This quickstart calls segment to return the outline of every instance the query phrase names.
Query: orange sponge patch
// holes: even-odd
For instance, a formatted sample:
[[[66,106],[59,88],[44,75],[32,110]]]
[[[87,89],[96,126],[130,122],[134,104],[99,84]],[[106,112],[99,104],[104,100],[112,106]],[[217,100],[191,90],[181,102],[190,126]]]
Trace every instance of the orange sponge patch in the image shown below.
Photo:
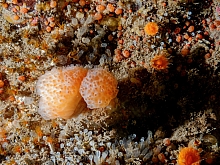
[[[87,104],[87,107],[91,109],[98,108],[103,108],[109,105],[110,101],[114,98],[115,98],[118,92],[117,87],[117,81],[113,75],[111,73],[104,69],[100,68],[96,68],[88,71],[87,76],[84,78],[80,87],[80,92],[82,96]]]
[[[71,118],[74,114],[78,114],[78,108],[76,108],[82,98],[79,92],[79,88],[81,84],[82,80],[86,75],[88,70],[81,67],[71,66],[70,67],[64,68],[55,68],[41,76],[37,82],[37,92],[40,96],[39,107],[38,111],[41,116],[45,119],[53,119],[59,117],[66,119]]]
[[[186,147],[181,149],[179,154],[178,157],[178,164],[181,165],[199,165],[200,163],[200,159],[201,161],[200,157],[199,152],[195,149],[191,147]]]

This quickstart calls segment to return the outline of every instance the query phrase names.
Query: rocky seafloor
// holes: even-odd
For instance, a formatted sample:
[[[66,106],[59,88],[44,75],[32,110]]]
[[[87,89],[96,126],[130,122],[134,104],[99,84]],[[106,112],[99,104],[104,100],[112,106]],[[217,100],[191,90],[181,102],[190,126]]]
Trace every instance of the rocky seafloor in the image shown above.
[[[0,0],[0,157],[0,163],[4,165],[16,164],[21,165],[59,165],[63,164],[80,165],[128,165],[159,164],[174,165],[178,164],[178,156],[180,149],[189,146],[194,148],[199,152],[200,160],[197,165],[220,164],[219,148],[220,132],[220,62],[220,1],[203,0],[56,0]],[[112,106],[101,109],[87,110],[77,117],[67,120],[61,119],[45,120],[37,113],[39,97],[36,93],[36,82],[41,75],[55,67],[65,67],[70,65],[78,65],[90,68],[100,67],[108,69],[117,79],[119,92]],[[158,31],[153,35],[146,34],[145,25],[149,22],[155,22],[158,26]],[[169,63],[164,67],[159,67],[153,62],[158,55],[164,56]]]

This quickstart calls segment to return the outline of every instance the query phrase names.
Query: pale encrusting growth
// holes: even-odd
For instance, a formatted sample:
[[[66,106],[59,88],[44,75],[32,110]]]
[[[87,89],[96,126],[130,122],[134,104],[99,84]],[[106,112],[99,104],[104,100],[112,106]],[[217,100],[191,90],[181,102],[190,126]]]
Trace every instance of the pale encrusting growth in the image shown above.
[[[207,164],[220,164],[218,132],[220,127],[219,122],[220,60],[220,0],[205,0],[159,0],[155,1],[127,0],[114,1],[84,0],[0,0],[0,7],[0,141],[0,165],[26,165],[33,164],[50,165],[54,164],[81,165],[153,165]],[[107,85],[102,89],[102,84],[109,84],[107,78],[102,74],[98,76],[91,76],[86,83],[87,87],[80,93],[80,84],[76,84],[73,80],[76,72],[70,71],[76,68],[83,70],[87,68],[88,72],[76,81],[82,84],[92,70],[104,68],[117,80],[119,86],[112,88]],[[196,156],[182,152],[181,148],[195,148],[199,153],[201,160],[193,161]],[[106,97],[112,98],[119,88],[118,97],[111,100],[108,106],[101,108],[101,104],[108,103]],[[42,83],[36,91],[37,80]]]
[[[70,118],[74,115],[77,115],[81,109],[80,107],[77,108],[78,104],[83,102],[80,101],[83,101],[81,96],[79,92],[79,88],[81,84],[82,79],[86,76],[87,71],[88,70],[81,67],[73,66],[68,66],[70,67],[62,68],[54,68],[50,71],[47,72],[38,79],[36,87],[37,91],[37,94],[40,95],[39,107],[38,111],[41,116],[45,119],[53,119],[59,117],[66,119]]]

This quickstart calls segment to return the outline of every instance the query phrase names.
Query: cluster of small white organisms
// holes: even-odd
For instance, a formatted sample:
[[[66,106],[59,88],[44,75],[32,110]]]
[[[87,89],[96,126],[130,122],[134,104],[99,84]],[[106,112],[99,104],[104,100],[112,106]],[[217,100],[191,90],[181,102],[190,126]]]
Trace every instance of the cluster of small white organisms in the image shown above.
[[[60,152],[50,152],[51,156],[51,161],[48,161],[44,164],[55,164],[64,163],[68,165],[72,164],[87,165],[100,165],[104,163],[111,165],[115,165],[126,164],[137,162],[147,162],[153,156],[153,151],[150,145],[153,141],[152,132],[148,130],[148,137],[146,138],[142,137],[139,142],[135,142],[136,135],[134,134],[120,140],[116,140],[112,142],[104,138],[111,136],[101,135],[97,135],[97,132],[93,132],[85,129],[78,134],[74,134],[74,137],[68,139],[68,142],[59,144],[61,148],[65,157],[62,157]]]

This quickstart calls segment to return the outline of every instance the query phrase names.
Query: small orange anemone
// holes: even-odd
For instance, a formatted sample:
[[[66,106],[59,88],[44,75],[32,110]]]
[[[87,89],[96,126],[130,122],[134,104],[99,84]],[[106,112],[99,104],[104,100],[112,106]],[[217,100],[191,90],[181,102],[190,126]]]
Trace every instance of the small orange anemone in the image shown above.
[[[186,148],[182,148],[179,153],[178,158],[178,164],[181,165],[200,165],[200,159],[201,161],[200,156],[198,150],[195,149],[191,147],[184,147]]]
[[[158,23],[153,22],[149,22],[145,25],[144,30],[147,35],[153,35],[151,36],[156,35],[156,33],[157,33],[159,28],[157,24]]]
[[[164,55],[156,55],[151,61],[151,66],[155,69],[160,70],[167,69],[169,64],[169,62],[166,56]]]

